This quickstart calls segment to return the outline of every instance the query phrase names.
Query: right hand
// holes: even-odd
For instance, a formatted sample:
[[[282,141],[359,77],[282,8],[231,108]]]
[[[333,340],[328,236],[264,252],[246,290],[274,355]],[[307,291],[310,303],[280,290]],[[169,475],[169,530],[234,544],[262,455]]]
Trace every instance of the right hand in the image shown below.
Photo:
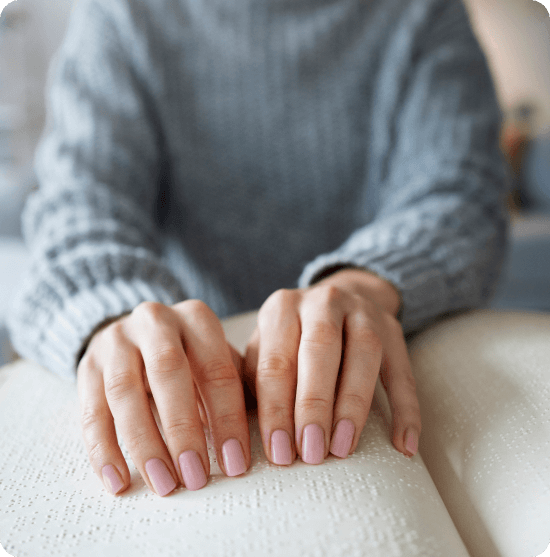
[[[234,352],[226,340],[220,321],[208,306],[197,300],[187,300],[169,307],[156,302],[143,302],[128,315],[120,318],[101,329],[93,336],[78,366],[77,379],[84,441],[92,467],[111,494],[120,493],[130,485],[130,472],[117,441],[115,424],[136,467],[150,489],[161,496],[167,495],[180,483],[192,490],[204,487],[210,472],[207,444],[198,406],[204,408],[220,468],[228,477],[244,473],[250,465],[250,439],[241,380]],[[155,422],[148,395],[149,391],[154,398],[166,440],[166,445]]]

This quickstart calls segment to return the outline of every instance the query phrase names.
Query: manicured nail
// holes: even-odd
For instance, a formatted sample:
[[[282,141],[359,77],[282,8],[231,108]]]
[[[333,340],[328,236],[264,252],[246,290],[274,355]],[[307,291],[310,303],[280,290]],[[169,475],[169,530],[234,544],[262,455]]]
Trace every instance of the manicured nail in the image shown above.
[[[342,419],[337,424],[333,434],[330,449],[332,454],[341,458],[345,458],[348,456],[352,443],[355,431],[355,427],[352,421],[348,419]]]
[[[405,448],[411,455],[415,455],[418,450],[418,434],[415,429],[411,428],[406,430],[405,441]]]
[[[245,472],[247,468],[243,452],[240,443],[237,439],[229,439],[222,445],[222,455],[225,469],[228,476],[236,476]]]
[[[102,469],[102,474],[104,483],[109,492],[115,495],[123,488],[124,484],[117,470],[113,465],[109,464],[110,465],[105,465]]]
[[[147,473],[152,483],[155,490],[159,496],[164,496],[173,491],[176,486],[176,484],[165,463],[161,460],[157,458],[152,458],[146,462],[145,467]]]
[[[272,433],[271,440],[271,455],[274,463],[280,465],[290,465],[293,461],[293,456],[291,447],[290,438],[287,432],[283,430],[277,430]]]
[[[302,452],[302,460],[307,463],[312,464],[321,464],[324,460],[325,445],[324,442],[324,433],[321,427],[316,424],[309,424],[303,429]]]
[[[199,455],[194,450],[189,450],[182,453],[179,457],[179,463],[185,486],[189,490],[197,490],[203,487],[207,481],[206,475]]]

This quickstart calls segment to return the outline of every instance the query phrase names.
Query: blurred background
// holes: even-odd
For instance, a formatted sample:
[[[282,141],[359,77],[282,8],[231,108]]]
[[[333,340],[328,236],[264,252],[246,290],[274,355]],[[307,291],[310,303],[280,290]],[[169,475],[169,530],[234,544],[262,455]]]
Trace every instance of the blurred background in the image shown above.
[[[508,202],[512,223],[512,242],[510,254],[492,307],[550,311],[550,17],[543,5],[533,0],[465,0],[475,30],[487,56],[497,88],[500,102],[506,116],[501,135],[501,146],[512,169],[514,188]],[[78,0],[17,0],[6,7],[0,18],[0,365],[9,362],[15,355],[10,347],[4,324],[4,318],[9,300],[24,270],[27,260],[20,229],[20,215],[26,196],[34,185],[32,162],[34,150],[44,125],[44,93],[49,60],[61,42],[73,2]]]

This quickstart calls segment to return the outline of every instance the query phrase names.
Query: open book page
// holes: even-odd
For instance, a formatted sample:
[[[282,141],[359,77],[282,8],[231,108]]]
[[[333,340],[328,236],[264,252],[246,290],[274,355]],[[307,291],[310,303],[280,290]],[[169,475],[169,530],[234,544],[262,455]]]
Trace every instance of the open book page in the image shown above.
[[[550,313],[479,310],[444,320],[415,338],[409,346],[422,415],[422,431],[420,450],[432,477],[472,557],[536,557],[544,552],[550,540]]]
[[[248,472],[236,478],[224,477],[211,450],[212,474],[206,487],[195,492],[180,488],[163,499],[152,493],[143,482],[121,444],[132,474],[132,486],[120,497],[109,496],[90,467],[81,437],[76,386],[29,362],[14,363],[12,375],[0,393],[0,544],[14,557],[118,557],[122,555],[168,557],[185,555],[226,556],[273,555],[298,556],[441,557],[469,557],[420,455],[408,459],[394,449],[390,441],[389,426],[378,406],[374,404],[356,452],[346,460],[329,456],[321,466],[307,465],[298,460],[288,467],[271,465],[264,457],[255,415],[250,415],[252,465]]]

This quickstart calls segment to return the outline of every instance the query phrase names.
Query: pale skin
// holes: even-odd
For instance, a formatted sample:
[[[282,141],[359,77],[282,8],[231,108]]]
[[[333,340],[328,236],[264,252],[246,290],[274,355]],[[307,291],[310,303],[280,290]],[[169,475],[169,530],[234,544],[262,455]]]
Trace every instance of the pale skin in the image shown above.
[[[109,492],[120,495],[130,484],[130,472],[116,439],[115,424],[132,460],[148,487],[159,495],[168,495],[178,484],[194,490],[203,487],[210,472],[203,422],[208,425],[222,473],[232,476],[242,474],[250,465],[250,441],[242,383],[244,379],[257,397],[259,424],[265,455],[273,464],[289,465],[299,456],[306,462],[318,464],[331,453],[343,458],[355,451],[371,405],[376,380],[379,374],[388,394],[392,415],[392,441],[395,449],[409,457],[416,453],[421,429],[421,417],[412,371],[401,326],[396,317],[401,299],[392,284],[362,269],[342,269],[307,289],[280,290],[272,294],[262,306],[244,359],[227,343],[221,324],[213,311],[200,301],[189,300],[170,306],[148,302],[96,332],[78,366],[78,384],[84,442],[93,468]],[[154,399],[166,441],[164,442],[152,412],[149,396]]]

